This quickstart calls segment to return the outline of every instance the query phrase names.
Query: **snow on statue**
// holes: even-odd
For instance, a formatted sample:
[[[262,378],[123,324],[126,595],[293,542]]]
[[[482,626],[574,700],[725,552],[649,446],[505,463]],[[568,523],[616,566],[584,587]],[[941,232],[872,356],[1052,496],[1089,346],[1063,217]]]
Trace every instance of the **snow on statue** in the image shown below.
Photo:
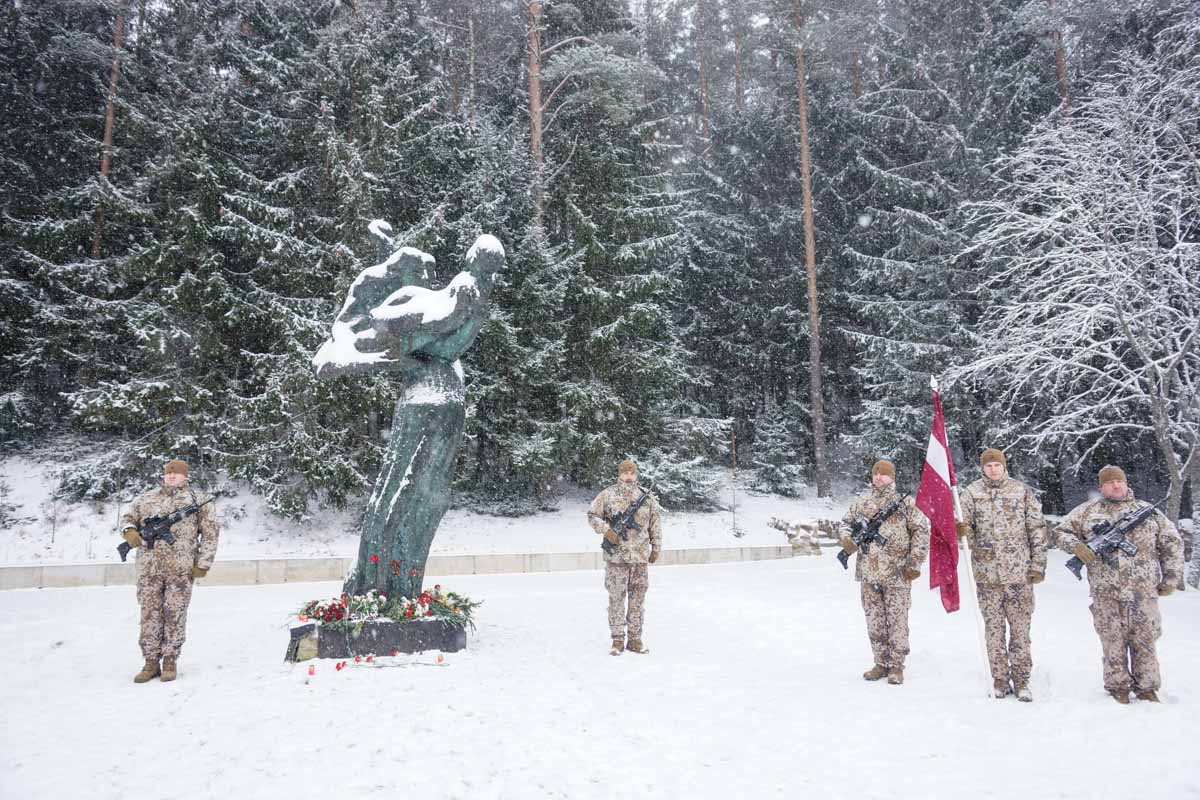
[[[430,288],[434,257],[412,248],[398,248],[377,265],[364,269],[348,290],[346,301],[333,324],[331,334],[312,361],[319,378],[387,371],[401,374],[404,385],[395,411],[388,448],[364,518],[356,566],[345,582],[344,592],[354,595],[373,589],[385,595],[419,596],[424,568],[432,540],[449,501],[449,488],[465,422],[464,374],[458,358],[471,346],[485,321],[487,303],[506,256],[498,239],[483,234],[466,254],[465,267],[443,289]],[[387,222],[376,220],[368,227],[387,250],[394,248]]]

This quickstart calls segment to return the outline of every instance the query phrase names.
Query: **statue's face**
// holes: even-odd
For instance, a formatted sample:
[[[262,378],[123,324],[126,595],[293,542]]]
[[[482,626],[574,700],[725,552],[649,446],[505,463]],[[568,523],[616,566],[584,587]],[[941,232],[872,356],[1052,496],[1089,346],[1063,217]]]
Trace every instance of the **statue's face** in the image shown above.
[[[986,477],[992,480],[999,480],[1004,476],[1005,468],[1001,462],[997,461],[991,461],[983,466],[983,471]]]

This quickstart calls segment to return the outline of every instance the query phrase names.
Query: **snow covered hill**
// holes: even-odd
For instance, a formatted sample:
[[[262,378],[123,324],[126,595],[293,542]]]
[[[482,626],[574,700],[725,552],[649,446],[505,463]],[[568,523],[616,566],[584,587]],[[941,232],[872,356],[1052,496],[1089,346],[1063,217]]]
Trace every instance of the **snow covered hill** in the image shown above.
[[[0,481],[8,485],[9,516],[15,521],[0,539],[0,564],[106,561],[114,558],[120,509],[117,502],[67,503],[52,499],[58,464],[15,457],[0,461]],[[260,557],[355,556],[358,545],[358,522],[353,512],[317,511],[302,524],[269,514],[262,499],[242,488],[235,497],[219,499],[217,506],[222,528],[218,559],[244,559]],[[598,538],[586,523],[586,511],[594,493],[577,490],[565,497],[558,510],[526,517],[497,517],[453,509],[447,513],[433,543],[432,553],[440,555],[497,553],[580,552],[598,549]],[[795,500],[772,495],[750,495],[738,490],[736,511],[705,513],[669,512],[664,521],[665,546],[670,548],[786,545],[785,534],[767,526],[771,518],[804,519],[841,518],[849,501],[847,486],[836,498]]]

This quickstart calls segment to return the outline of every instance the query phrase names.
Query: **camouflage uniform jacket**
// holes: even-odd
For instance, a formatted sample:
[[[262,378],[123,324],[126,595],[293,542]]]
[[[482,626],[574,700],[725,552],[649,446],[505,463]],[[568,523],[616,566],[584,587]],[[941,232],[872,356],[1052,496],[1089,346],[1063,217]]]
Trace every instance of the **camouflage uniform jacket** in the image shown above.
[[[1006,476],[996,481],[984,477],[972,483],[960,493],[960,503],[964,522],[971,527],[970,548],[975,579],[978,584],[1026,584],[1029,571],[1045,574],[1047,557],[1047,529],[1039,501],[1033,491],[1024,484]]]
[[[661,532],[660,509],[657,498],[651,495],[642,505],[634,517],[636,523],[642,527],[640,531],[630,531],[628,541],[622,541],[612,554],[605,552],[604,557],[606,562],[637,564],[648,563],[651,549],[661,549]],[[602,491],[594,500],[588,511],[588,521],[592,528],[601,536],[609,527],[609,522],[630,507],[641,494],[642,488],[635,483],[627,484],[618,482]]]
[[[169,576],[189,575],[193,565],[207,570],[212,566],[218,544],[218,530],[212,503],[171,527],[171,531],[177,541],[172,545],[158,539],[151,551],[141,546],[137,550],[138,575],[158,574]],[[194,503],[201,503],[209,498],[203,493],[194,491],[185,483],[176,489],[163,486],[145,493],[135,500],[123,517],[123,527],[133,526],[140,530],[143,520],[148,517],[168,514]]]
[[[1104,558],[1098,558],[1086,568],[1091,595],[1111,595],[1123,600],[1132,600],[1139,596],[1155,596],[1159,584],[1176,585],[1183,570],[1182,541],[1178,532],[1165,516],[1156,512],[1154,516],[1135,529],[1127,538],[1138,548],[1135,557],[1116,550]],[[1115,501],[1104,499],[1085,502],[1072,510],[1056,529],[1059,547],[1070,554],[1077,543],[1086,542],[1096,524],[1108,521],[1114,522],[1141,506],[1131,490],[1123,500]]]
[[[917,509],[912,498],[906,498],[903,505],[881,525],[880,532],[887,540],[887,545],[882,548],[876,543],[871,544],[868,555],[864,557],[861,551],[856,554],[856,580],[886,587],[904,587],[910,585],[903,575],[905,567],[921,572],[930,547],[930,524],[924,514]],[[881,489],[873,488],[853,501],[839,529],[844,536],[850,536],[852,523],[858,519],[870,519],[876,512],[890,504],[898,496],[893,484]]]

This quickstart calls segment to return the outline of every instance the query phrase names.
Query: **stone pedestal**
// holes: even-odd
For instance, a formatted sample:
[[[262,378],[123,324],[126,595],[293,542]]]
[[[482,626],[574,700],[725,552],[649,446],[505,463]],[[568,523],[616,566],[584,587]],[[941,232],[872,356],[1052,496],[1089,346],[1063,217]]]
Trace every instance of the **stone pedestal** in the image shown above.
[[[291,628],[291,637],[285,657],[286,661],[302,661],[313,657],[338,659],[362,655],[388,656],[393,652],[412,653],[433,650],[449,653],[463,650],[466,645],[466,628],[438,620],[398,623],[388,620],[366,622],[357,634],[350,628],[319,627],[312,623]]]

